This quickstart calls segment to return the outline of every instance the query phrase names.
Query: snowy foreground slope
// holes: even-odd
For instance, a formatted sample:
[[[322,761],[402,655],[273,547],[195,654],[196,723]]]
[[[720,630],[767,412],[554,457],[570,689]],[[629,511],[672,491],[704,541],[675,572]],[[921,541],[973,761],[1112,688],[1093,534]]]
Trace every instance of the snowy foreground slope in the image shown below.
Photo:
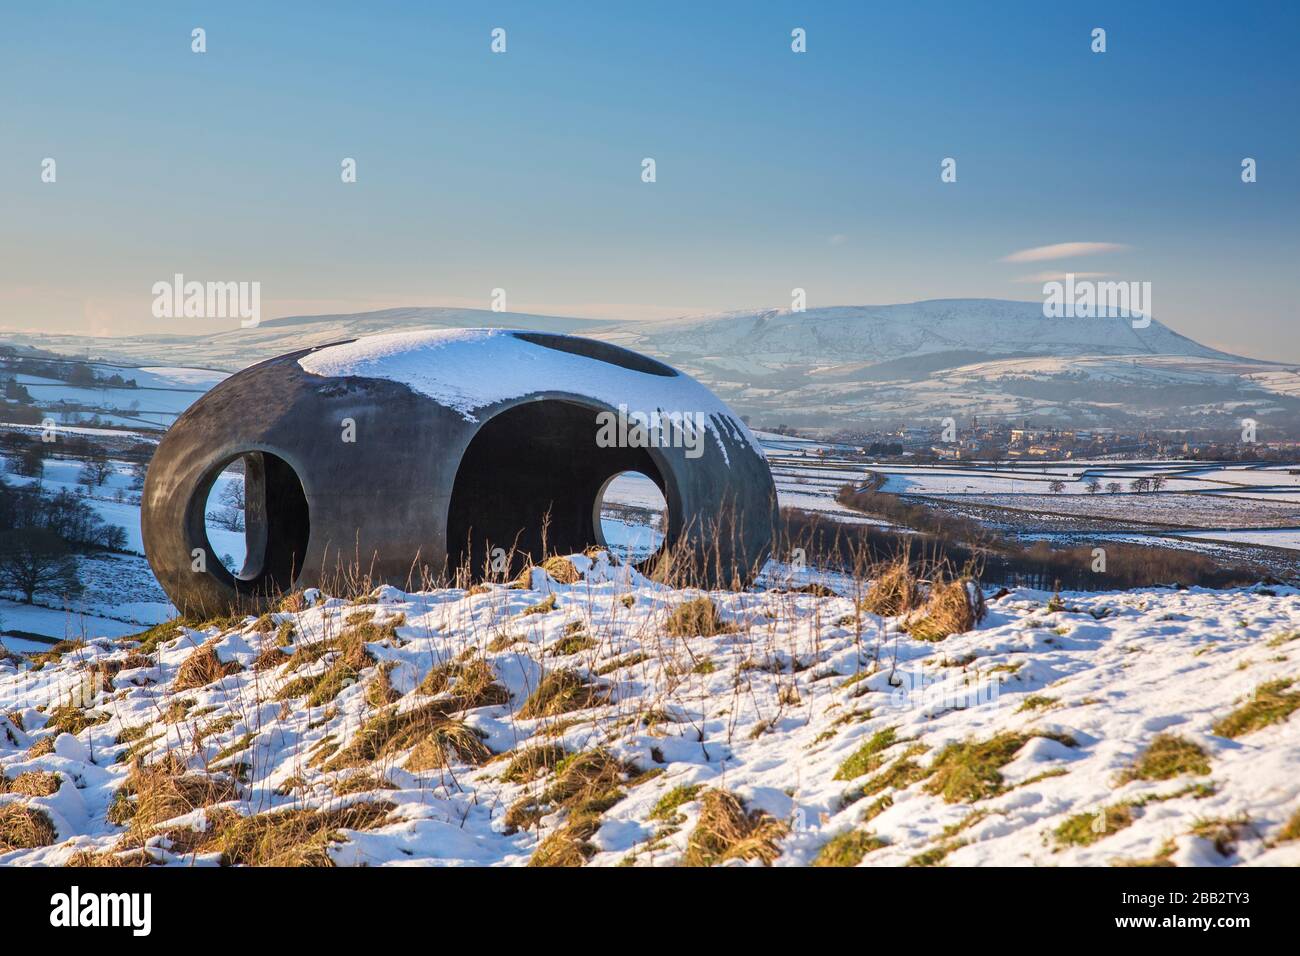
[[[280,613],[197,629],[160,627],[145,642],[94,640],[34,669],[31,661],[0,662],[0,865],[77,863],[614,864],[1113,865],[1300,864],[1300,695],[1300,593],[1292,589],[1149,591],[1061,596],[1021,590],[993,599],[976,629],[935,642],[916,640],[891,619],[857,611],[854,597],[775,591],[711,594],[721,621],[688,602],[701,594],[661,588],[603,560],[578,556],[532,572],[531,586],[407,593],[384,587],[358,604],[308,593]]]

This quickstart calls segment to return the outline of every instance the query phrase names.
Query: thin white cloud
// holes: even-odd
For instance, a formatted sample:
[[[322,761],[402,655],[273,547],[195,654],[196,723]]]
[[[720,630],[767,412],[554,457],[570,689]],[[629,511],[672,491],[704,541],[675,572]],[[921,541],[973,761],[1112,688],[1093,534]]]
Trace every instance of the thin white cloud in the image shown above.
[[[1023,249],[1004,257],[1002,261],[1015,263],[1036,262],[1100,254],[1110,252],[1122,251],[1130,247],[1123,244],[1103,242],[1067,242]]]

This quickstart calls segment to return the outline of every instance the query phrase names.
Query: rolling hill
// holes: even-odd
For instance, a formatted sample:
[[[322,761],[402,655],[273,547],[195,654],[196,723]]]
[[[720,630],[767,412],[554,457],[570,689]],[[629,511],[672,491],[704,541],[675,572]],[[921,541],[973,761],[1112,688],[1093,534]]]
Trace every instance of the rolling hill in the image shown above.
[[[9,342],[125,363],[200,366],[234,371],[258,360],[298,348],[385,331],[422,328],[513,327],[587,335],[630,347],[664,360],[700,378],[755,424],[830,428],[923,425],[942,417],[1048,421],[1073,425],[1230,427],[1247,414],[1279,425],[1300,423],[1300,367],[1239,357],[1204,346],[1155,320],[1138,330],[1127,319],[1055,319],[1043,317],[1041,302],[952,298],[893,305],[828,307],[799,313],[771,309],[685,317],[665,322],[605,322],[556,316],[447,308],[404,308],[365,313],[284,317],[265,321],[258,327],[190,336],[138,336],[127,339],[94,339],[26,333],[7,336]]]

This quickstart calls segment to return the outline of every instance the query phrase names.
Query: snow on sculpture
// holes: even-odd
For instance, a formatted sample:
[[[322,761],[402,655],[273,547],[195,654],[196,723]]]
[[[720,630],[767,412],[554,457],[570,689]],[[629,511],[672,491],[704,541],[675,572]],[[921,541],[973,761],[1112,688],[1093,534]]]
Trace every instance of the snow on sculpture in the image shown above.
[[[545,556],[603,545],[598,504],[605,485],[623,471],[639,471],[655,481],[668,505],[664,548],[639,565],[646,572],[667,573],[668,558],[708,582],[749,581],[768,555],[776,513],[775,485],[757,442],[744,424],[702,384],[661,362],[607,343],[569,335],[489,329],[390,333],[294,352],[255,365],[221,382],[180,417],[160,443],[146,477],[141,515],[145,550],[158,581],[182,613],[220,613],[232,607],[255,607],[297,587],[328,586],[351,575],[410,588],[424,579],[508,575]],[[217,475],[239,458],[245,469],[246,559],[236,574],[219,562],[206,533],[204,510]]]

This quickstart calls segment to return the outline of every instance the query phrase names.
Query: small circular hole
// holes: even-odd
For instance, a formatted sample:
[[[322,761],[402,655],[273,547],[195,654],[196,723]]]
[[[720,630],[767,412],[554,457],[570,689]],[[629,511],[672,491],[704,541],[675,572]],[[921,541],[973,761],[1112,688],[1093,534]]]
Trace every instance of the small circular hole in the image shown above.
[[[623,471],[608,479],[601,488],[596,501],[597,519],[595,526],[599,544],[623,562],[637,564],[653,556],[664,546],[668,528],[668,504],[658,484],[648,476],[638,471]]]

